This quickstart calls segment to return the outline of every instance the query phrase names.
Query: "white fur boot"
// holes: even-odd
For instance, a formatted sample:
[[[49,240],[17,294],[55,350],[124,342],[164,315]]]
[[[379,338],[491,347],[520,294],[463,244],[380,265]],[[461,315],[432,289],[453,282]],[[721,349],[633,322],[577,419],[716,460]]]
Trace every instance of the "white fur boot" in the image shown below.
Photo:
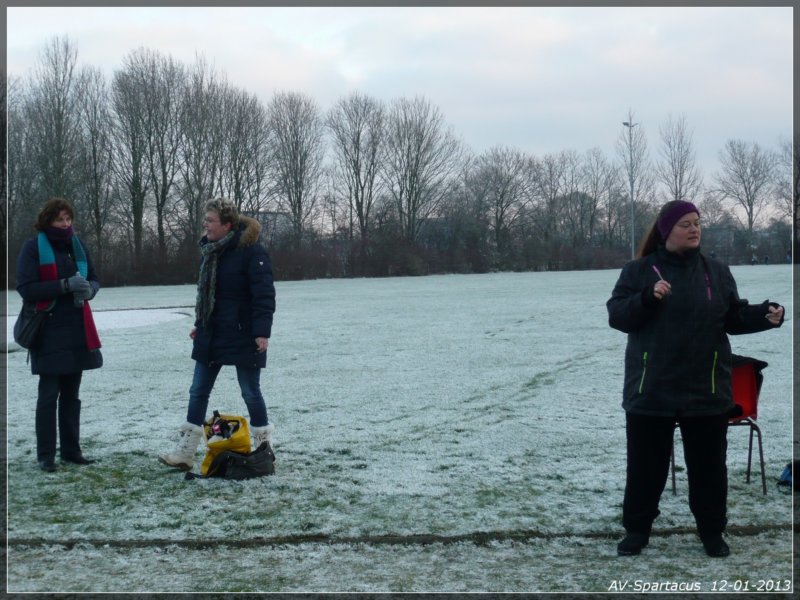
[[[167,465],[175,467],[184,470],[189,470],[193,467],[195,455],[199,444],[203,438],[203,430],[202,426],[195,425],[186,421],[179,429],[179,438],[176,446],[172,453],[159,455],[159,461]]]
[[[252,434],[255,449],[259,448],[265,441],[272,445],[271,439],[276,427],[272,423],[268,423],[266,426],[260,427],[251,427],[250,430]]]

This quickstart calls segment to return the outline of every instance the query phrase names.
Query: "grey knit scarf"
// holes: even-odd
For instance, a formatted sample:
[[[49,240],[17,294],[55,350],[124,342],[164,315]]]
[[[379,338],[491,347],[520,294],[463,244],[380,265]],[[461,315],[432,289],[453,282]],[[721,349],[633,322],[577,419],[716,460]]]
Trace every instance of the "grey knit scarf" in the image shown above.
[[[231,230],[226,236],[215,242],[208,242],[201,245],[202,259],[198,281],[196,304],[196,320],[201,322],[205,328],[213,311],[215,300],[215,294],[218,259],[221,253],[233,239],[235,231]]]

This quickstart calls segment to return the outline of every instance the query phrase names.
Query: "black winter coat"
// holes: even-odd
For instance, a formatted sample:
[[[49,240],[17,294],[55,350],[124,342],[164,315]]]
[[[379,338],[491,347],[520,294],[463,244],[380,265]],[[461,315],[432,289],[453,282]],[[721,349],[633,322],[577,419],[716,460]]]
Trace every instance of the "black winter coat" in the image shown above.
[[[239,229],[218,258],[214,308],[206,328],[199,320],[194,323],[197,329],[191,357],[198,362],[264,368],[266,364],[266,352],[257,352],[255,337],[270,337],[275,305],[275,292],[270,258],[265,248],[257,242],[261,226],[256,220],[246,217],[240,217]],[[209,243],[205,236],[200,244]]]
[[[88,351],[83,320],[83,309],[74,307],[74,294],[70,292],[62,294],[60,279],[71,277],[78,271],[72,252],[72,242],[51,241],[56,261],[58,280],[42,282],[39,278],[39,254],[36,236],[24,242],[17,261],[17,290],[25,302],[29,303],[56,298],[56,303],[46,321],[39,341],[30,351],[32,373],[43,375],[63,375],[101,367],[104,361],[100,350]],[[84,244],[88,267],[87,279],[97,291],[99,284],[91,258]]]
[[[731,350],[727,334],[742,334],[762,331],[775,327],[765,318],[770,302],[752,306],[739,298],[736,284],[727,266],[696,251],[684,256],[669,252],[662,245],[657,251],[626,264],[607,303],[610,326],[628,334],[622,407],[630,413],[663,416],[693,416],[723,414],[732,409],[731,372]],[[660,278],[654,266],[671,285],[671,294],[660,300],[652,295],[653,286]]]

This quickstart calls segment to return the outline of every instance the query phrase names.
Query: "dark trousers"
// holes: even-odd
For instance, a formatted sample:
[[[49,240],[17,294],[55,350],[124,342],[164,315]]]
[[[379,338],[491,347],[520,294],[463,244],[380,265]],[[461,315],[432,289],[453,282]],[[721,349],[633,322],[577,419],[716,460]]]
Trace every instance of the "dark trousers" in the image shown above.
[[[667,480],[676,419],[681,430],[689,487],[689,503],[700,534],[722,533],[727,523],[727,471],[726,462],[727,440],[727,415],[682,418],[645,416],[626,413],[627,452],[627,478],[623,506],[623,525],[627,531],[649,533],[653,522],[659,514],[658,504]]]
[[[37,460],[54,461],[56,452],[57,432],[60,439],[60,450],[61,458],[81,456],[80,439],[80,409],[81,403],[78,397],[82,372],[65,375],[40,375],[35,423],[37,442]]]

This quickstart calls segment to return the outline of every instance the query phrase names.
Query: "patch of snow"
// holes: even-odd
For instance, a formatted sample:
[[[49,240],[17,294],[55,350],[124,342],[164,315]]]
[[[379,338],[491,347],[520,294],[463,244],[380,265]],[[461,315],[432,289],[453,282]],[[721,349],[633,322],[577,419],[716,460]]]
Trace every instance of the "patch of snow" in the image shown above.
[[[262,386],[275,431],[276,476],[251,481],[183,480],[183,475],[159,464],[154,457],[175,443],[177,427],[184,421],[194,363],[190,357],[194,286],[104,289],[92,303],[98,317],[107,313],[118,326],[100,326],[105,367],[83,374],[82,443],[86,454],[102,461],[89,467],[63,466],[53,475],[36,469],[33,429],[36,385],[22,351],[8,354],[8,418],[8,484],[8,539],[45,539],[49,544],[9,549],[9,591],[604,591],[614,578],[705,581],[740,578],[791,578],[792,497],[778,492],[774,482],[792,455],[792,271],[787,265],[732,268],[741,296],[757,303],[768,297],[787,306],[787,323],[779,330],[730,338],[735,352],[768,360],[758,419],[764,432],[769,494],[761,494],[759,475],[745,483],[748,437],[743,427],[729,432],[729,524],[787,528],[731,540],[733,555],[723,561],[707,559],[693,535],[657,537],[639,559],[624,561],[613,555],[620,524],[625,468],[624,414],[620,406],[625,336],[607,326],[606,304],[619,270],[277,282],[277,312]],[[71,569],[60,568],[64,550],[58,544],[70,540],[172,540],[298,536],[460,535],[492,530],[558,533],[556,540],[398,547],[305,544],[254,550],[125,549],[80,545],[69,551]],[[678,495],[665,490],[656,529],[693,528],[678,442]],[[233,369],[222,369],[208,409],[247,415]],[[227,576],[238,568],[256,569],[247,583]],[[594,532],[608,532],[608,539],[581,537]]]

